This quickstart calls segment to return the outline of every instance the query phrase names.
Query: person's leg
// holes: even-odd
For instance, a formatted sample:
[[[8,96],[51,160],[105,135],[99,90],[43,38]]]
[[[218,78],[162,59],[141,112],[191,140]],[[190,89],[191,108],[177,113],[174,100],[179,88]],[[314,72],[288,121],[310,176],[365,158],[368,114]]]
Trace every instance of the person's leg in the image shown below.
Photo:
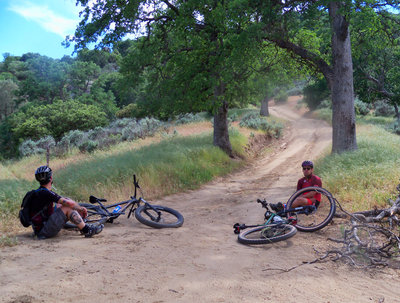
[[[292,205],[292,208],[301,207],[299,206],[313,205],[313,200],[315,200],[316,199],[312,199],[303,197],[300,197],[296,198]]]
[[[102,224],[86,224],[83,220],[81,216],[77,211],[72,209],[69,207],[64,206],[60,204],[57,204],[57,208],[60,208],[62,211],[71,222],[72,223],[76,225],[81,232],[81,233],[85,235],[85,237],[91,237],[96,234],[100,233],[103,229],[104,225]]]
[[[57,204],[56,208],[59,209],[63,210],[62,211],[71,222],[71,223],[75,224],[81,231],[84,228],[85,224],[82,218],[79,213],[75,210],[71,209],[70,207],[64,206],[60,204]]]
[[[67,221],[68,220],[66,216],[62,211],[61,209],[56,209],[54,212],[44,224],[43,228],[37,233],[37,237],[40,239],[50,238],[53,237],[58,234],[58,232],[62,229],[64,225]]]

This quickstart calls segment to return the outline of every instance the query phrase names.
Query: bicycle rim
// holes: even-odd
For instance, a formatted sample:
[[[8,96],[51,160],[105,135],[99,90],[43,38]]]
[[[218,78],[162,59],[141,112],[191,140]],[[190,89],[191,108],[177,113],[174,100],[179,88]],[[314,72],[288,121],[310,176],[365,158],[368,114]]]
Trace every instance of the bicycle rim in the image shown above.
[[[293,226],[288,224],[270,224],[268,225],[264,225],[249,229],[244,231],[238,235],[238,241],[243,244],[265,244],[272,243],[285,240],[293,236],[297,233],[297,229]]]
[[[296,228],[301,231],[312,232],[324,228],[332,220],[336,210],[336,205],[334,200],[332,194],[323,188],[317,187],[306,187],[295,192],[289,199],[286,206],[287,209],[291,209],[292,205],[296,198],[301,196],[311,191],[316,191],[321,194],[321,200],[319,205],[317,209],[314,213],[309,214],[289,213],[289,216],[293,216],[297,218]]]

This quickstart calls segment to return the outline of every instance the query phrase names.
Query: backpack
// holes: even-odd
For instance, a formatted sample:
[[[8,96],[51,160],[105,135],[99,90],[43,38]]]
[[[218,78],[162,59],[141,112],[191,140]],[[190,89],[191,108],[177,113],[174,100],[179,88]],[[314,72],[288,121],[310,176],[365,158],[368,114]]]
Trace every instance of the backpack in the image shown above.
[[[19,212],[19,217],[21,224],[25,227],[29,227],[32,223],[30,213],[30,206],[32,198],[36,192],[36,190],[32,190],[28,192],[27,192],[22,201],[21,208]]]

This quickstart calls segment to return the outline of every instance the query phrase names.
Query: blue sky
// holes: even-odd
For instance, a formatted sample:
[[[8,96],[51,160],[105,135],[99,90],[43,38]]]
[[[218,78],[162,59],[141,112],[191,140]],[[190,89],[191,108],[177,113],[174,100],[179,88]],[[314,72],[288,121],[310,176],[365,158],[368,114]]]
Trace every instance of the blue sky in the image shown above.
[[[66,49],[61,44],[67,35],[73,35],[76,27],[80,20],[79,15],[80,7],[75,6],[76,0],[0,0],[0,61],[2,61],[4,52],[12,55],[19,56],[28,52],[38,53],[53,58],[61,58],[65,55],[71,55],[73,51],[73,45]]]

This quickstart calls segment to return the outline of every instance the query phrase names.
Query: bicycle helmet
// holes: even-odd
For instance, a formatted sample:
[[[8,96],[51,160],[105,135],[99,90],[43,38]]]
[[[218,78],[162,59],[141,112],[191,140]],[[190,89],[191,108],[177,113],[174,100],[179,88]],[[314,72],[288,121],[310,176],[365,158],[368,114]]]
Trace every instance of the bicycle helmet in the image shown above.
[[[50,182],[50,178],[52,177],[52,171],[50,167],[46,166],[41,166],[36,170],[35,175],[36,180],[41,184],[41,185],[46,184],[49,182]]]
[[[302,167],[309,167],[313,168],[313,162],[309,160],[306,160],[302,162]]]

